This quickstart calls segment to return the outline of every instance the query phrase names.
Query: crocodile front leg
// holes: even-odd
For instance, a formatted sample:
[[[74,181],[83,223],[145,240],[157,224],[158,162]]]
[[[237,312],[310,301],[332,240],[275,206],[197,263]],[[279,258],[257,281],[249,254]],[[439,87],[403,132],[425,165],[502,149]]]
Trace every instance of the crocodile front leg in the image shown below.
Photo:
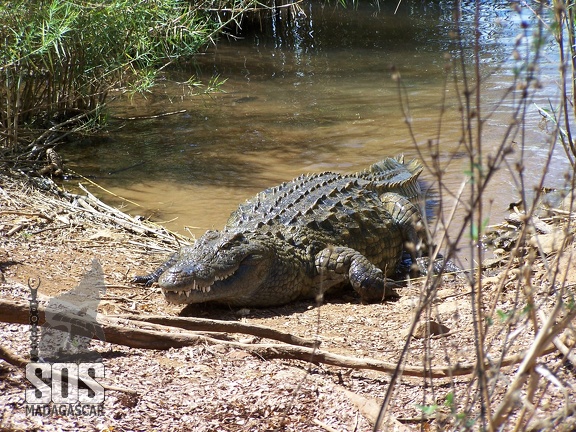
[[[152,285],[153,283],[158,281],[159,277],[169,268],[173,266],[178,260],[179,256],[179,252],[172,254],[169,259],[158,268],[154,271],[146,275],[142,276],[136,276],[130,281],[133,283],[143,284],[148,287]]]
[[[382,270],[375,266],[363,255],[357,251],[351,248],[337,246],[339,247],[329,247],[324,249],[315,256],[315,264],[320,283],[323,285],[325,291],[334,285],[347,281],[351,284],[353,288],[360,296],[363,302],[376,302],[395,295],[393,288],[400,286],[392,280],[387,278]]]

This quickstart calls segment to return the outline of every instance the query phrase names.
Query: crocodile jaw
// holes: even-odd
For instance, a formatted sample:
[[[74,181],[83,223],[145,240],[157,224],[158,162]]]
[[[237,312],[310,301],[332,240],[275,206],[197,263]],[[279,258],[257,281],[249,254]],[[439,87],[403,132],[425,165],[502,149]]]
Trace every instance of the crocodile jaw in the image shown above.
[[[213,301],[221,303],[235,304],[252,295],[260,289],[260,285],[266,278],[267,261],[262,255],[252,252],[241,258],[236,257],[238,262],[231,264],[229,259],[226,266],[199,261],[191,262],[189,258],[177,263],[166,271],[159,279],[159,284],[168,303],[181,304],[197,303]]]

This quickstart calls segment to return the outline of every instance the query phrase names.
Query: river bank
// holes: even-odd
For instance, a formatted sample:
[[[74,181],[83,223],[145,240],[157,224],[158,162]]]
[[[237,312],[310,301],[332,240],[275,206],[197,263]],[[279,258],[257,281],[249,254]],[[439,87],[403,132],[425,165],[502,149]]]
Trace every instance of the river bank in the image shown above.
[[[106,287],[97,311],[105,317],[130,314],[135,317],[158,315],[169,317],[190,316],[261,325],[309,339],[320,339],[320,350],[350,358],[370,359],[395,364],[401,355],[413,315],[418,306],[424,283],[415,279],[401,289],[399,301],[363,306],[352,293],[328,299],[326,303],[301,302],[277,308],[238,310],[201,305],[184,309],[166,303],[158,287],[144,288],[129,284],[130,277],[151,271],[187,238],[174,237],[160,226],[122,213],[94,198],[88,191],[81,195],[60,191],[51,182],[0,175],[1,299],[17,302],[28,302],[30,277],[40,281],[40,302],[76,288],[96,257],[102,266]],[[1,430],[189,430],[201,431],[324,430],[371,431],[369,401],[382,401],[390,383],[390,374],[366,368],[328,365],[320,361],[310,363],[292,358],[264,359],[227,343],[258,344],[267,342],[253,335],[225,333],[221,343],[207,341],[165,350],[134,348],[125,345],[94,342],[94,348],[101,354],[106,370],[105,383],[132,391],[107,391],[102,416],[26,415],[23,396],[26,384],[22,369],[0,360],[0,384]],[[478,405],[468,399],[476,390],[473,375],[476,340],[469,286],[464,278],[444,276],[434,301],[421,318],[420,335],[415,334],[401,369],[405,369],[390,406],[387,430],[419,430],[424,427],[449,431],[460,414],[473,423],[479,413]],[[526,352],[534,347],[536,332],[530,317],[530,310],[550,316],[559,292],[565,286],[565,308],[556,321],[569,314],[576,274],[570,262],[573,245],[562,252],[550,252],[550,261],[528,251],[514,262],[504,259],[485,271],[482,287],[485,308],[486,331],[485,346],[488,353],[493,409],[504,401]],[[506,421],[544,430],[575,427],[576,382],[575,365],[547,343],[536,363],[550,372],[548,376],[535,382],[533,405],[527,414],[518,403]],[[26,360],[29,352],[29,325],[2,322],[0,328],[2,347]],[[535,301],[530,309],[522,310],[519,297],[523,291]],[[448,370],[444,378],[428,378],[427,367]],[[554,255],[558,256],[557,282],[551,281],[549,269],[554,263]],[[566,327],[564,343],[570,345],[570,326]],[[432,330],[431,323],[441,324],[441,330]]]

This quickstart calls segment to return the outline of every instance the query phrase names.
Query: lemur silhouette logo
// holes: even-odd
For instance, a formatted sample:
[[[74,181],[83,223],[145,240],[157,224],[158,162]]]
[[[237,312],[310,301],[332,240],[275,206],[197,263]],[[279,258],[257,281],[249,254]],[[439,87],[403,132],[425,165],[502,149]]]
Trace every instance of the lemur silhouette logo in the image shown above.
[[[72,290],[63,293],[51,299],[46,306],[45,313],[46,321],[41,327],[41,334],[38,349],[39,361],[48,363],[61,362],[75,363],[88,362],[101,362],[102,358],[98,352],[90,349],[90,344],[93,337],[104,342],[104,332],[96,319],[98,306],[101,298],[105,293],[105,287],[103,271],[101,266],[97,259],[93,259],[91,268],[84,276],[77,287]]]

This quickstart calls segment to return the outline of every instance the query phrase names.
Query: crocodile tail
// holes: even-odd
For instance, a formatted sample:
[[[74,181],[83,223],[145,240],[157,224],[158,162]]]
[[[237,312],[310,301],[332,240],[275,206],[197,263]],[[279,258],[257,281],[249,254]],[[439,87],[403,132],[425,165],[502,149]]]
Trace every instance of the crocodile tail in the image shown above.
[[[413,201],[419,201],[422,194],[420,184],[418,178],[424,168],[419,161],[415,159],[405,162],[404,155],[399,155],[393,158],[387,158],[374,164],[367,169],[357,174],[357,177],[372,182],[379,194],[390,192],[398,193]]]

